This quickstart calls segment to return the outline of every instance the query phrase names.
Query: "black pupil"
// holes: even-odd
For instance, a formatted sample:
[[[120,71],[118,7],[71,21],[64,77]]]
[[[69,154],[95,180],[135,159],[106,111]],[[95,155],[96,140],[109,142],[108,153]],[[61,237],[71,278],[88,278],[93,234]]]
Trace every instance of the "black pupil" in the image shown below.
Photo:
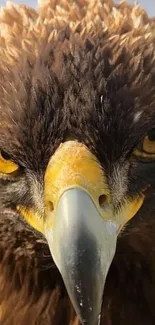
[[[152,131],[149,131],[148,136],[149,140],[151,141],[155,141],[155,127],[150,130]]]
[[[1,154],[1,156],[6,160],[10,160],[10,158],[9,154],[8,154],[4,151],[2,149]]]

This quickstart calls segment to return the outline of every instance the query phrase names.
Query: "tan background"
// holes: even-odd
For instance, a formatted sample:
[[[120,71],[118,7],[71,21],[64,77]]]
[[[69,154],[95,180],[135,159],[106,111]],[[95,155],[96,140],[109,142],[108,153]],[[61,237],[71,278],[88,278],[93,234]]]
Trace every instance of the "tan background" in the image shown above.
[[[139,0],[138,2],[145,8],[150,16],[155,16],[155,0]],[[37,3],[37,0],[13,0],[17,3],[21,3],[25,2],[23,3],[30,5],[34,7],[36,7]],[[5,5],[6,0],[0,0],[0,6]],[[131,3],[135,3],[135,1],[133,0],[127,0]],[[119,2],[119,0],[114,0],[117,2]]]

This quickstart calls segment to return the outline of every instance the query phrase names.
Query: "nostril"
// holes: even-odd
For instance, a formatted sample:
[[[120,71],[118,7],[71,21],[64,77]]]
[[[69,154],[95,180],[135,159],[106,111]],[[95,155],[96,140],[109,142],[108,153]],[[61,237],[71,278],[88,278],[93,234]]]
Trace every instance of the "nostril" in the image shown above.
[[[54,205],[50,200],[47,205],[48,210],[49,212],[53,212],[54,208]]]
[[[102,209],[104,206],[107,202],[107,196],[103,194],[103,196],[102,194],[99,198],[99,204]]]

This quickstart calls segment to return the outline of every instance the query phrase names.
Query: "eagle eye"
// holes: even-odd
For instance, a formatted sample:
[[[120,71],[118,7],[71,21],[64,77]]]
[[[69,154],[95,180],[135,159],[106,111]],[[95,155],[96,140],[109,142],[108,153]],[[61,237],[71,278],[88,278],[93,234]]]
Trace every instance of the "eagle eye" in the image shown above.
[[[135,148],[133,153],[134,153],[135,156],[150,159],[154,158],[155,160],[155,128],[152,128],[150,132],[143,138],[139,145]]]
[[[19,166],[11,160],[9,155],[5,152],[2,149],[0,152],[0,173],[3,174],[11,174],[18,170]]]

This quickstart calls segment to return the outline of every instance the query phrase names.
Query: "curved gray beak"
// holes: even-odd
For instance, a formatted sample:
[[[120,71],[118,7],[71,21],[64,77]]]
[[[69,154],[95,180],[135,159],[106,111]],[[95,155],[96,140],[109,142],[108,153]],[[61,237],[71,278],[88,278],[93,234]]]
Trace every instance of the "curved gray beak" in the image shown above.
[[[89,195],[84,190],[77,188],[72,188],[64,192],[59,201],[56,211],[55,222],[53,228],[49,230],[45,233],[51,252],[53,258],[62,276],[69,295],[76,312],[79,317],[82,324],[93,325],[99,324],[103,292],[107,274],[115,252],[117,236],[117,227],[115,223],[108,220],[104,220],[104,210],[102,217]]]

